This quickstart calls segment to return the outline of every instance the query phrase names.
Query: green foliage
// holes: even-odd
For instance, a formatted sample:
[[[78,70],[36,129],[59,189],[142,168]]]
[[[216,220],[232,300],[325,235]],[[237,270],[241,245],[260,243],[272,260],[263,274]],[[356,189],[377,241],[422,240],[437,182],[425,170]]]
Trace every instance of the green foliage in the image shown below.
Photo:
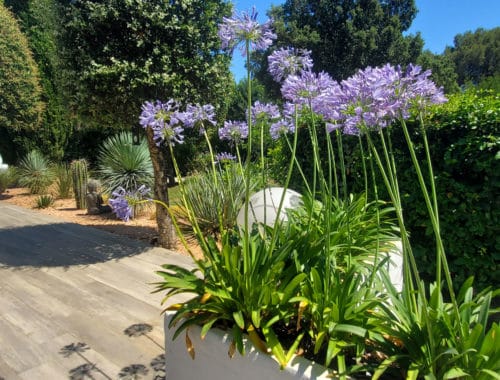
[[[455,71],[455,65],[449,56],[444,54],[438,55],[434,54],[427,50],[426,49],[418,58],[416,62],[425,70],[430,69],[432,72],[431,79],[435,82],[437,86],[442,86],[446,94],[456,93],[460,90],[457,82],[457,75]]]
[[[55,179],[54,172],[47,159],[39,152],[35,150],[30,152],[20,163],[18,168],[19,184],[24,187],[28,187],[32,194],[43,194]]]
[[[0,170],[0,194],[4,192],[9,186],[15,182],[16,173],[15,172],[15,168],[11,167],[5,170],[1,169]]]
[[[481,82],[484,78],[496,76],[500,74],[500,47],[498,43],[500,39],[500,27],[487,30],[480,28],[473,32],[470,31],[463,34],[456,35],[454,39],[454,46],[445,50],[445,56],[449,56],[455,65],[458,78],[459,85],[464,85],[468,83],[472,83],[476,85]]]
[[[36,203],[36,207],[40,209],[48,208],[49,207],[54,203],[54,198],[51,196],[53,195],[41,195],[37,198]]]
[[[390,216],[392,209],[366,203],[364,197],[354,197],[347,201],[333,202],[326,207],[305,197],[303,207],[288,212],[289,222],[273,228],[260,225],[249,233],[249,246],[245,248],[245,240],[228,229],[223,229],[220,246],[210,236],[203,242],[205,258],[197,261],[199,274],[174,265],[163,265],[164,271],[157,272],[162,278],[155,291],[167,291],[165,302],[173,295],[186,292],[195,295],[191,300],[182,304],[178,309],[176,305],[166,308],[177,311],[171,322],[171,328],[182,319],[175,334],[177,336],[192,324],[202,324],[202,336],[216,323],[225,325],[233,331],[236,347],[241,350],[243,331],[247,334],[255,345],[263,350],[270,349],[282,367],[286,365],[302,340],[312,342],[306,354],[310,357],[320,354],[323,363],[336,358],[340,369],[349,357],[364,352],[365,338],[375,336],[368,330],[374,326],[370,312],[383,300],[376,297],[381,288],[379,279],[369,275],[387,260],[381,255],[374,266],[367,263],[376,256],[377,249],[386,253],[396,238]],[[222,210],[221,205],[212,201],[212,208]],[[283,332],[292,336],[291,341],[283,338]]]
[[[0,2],[0,123],[0,127],[16,130],[25,129],[33,130],[40,125],[44,105],[41,99],[41,89],[38,69],[34,61],[25,36],[21,32],[18,24],[13,15]]]
[[[59,38],[64,32],[61,28],[62,8],[57,0],[29,0],[22,8],[15,4],[20,1],[7,0],[6,5],[15,8],[20,21],[22,30],[26,35],[35,60],[39,68],[42,91],[46,107],[41,119],[41,127],[35,137],[37,148],[47,156],[55,161],[61,160],[73,130],[70,113],[63,96],[64,80],[62,66],[62,53]]]
[[[451,272],[459,285],[472,275],[476,276],[475,283],[480,288],[490,285],[496,288],[500,283],[500,237],[499,233],[500,217],[500,206],[498,196],[500,186],[498,153],[499,149],[500,121],[499,116],[500,98],[490,92],[469,91],[451,96],[448,103],[435,108],[425,121],[430,147],[436,180],[442,234]],[[415,191],[416,179],[403,135],[398,125],[391,131],[394,154],[399,167],[398,174],[406,225],[411,234],[412,247],[418,261],[420,273],[425,280],[432,281],[435,271],[435,242],[422,195]],[[348,191],[356,193],[364,191],[358,137],[343,136],[343,146],[347,171]],[[282,183],[290,149],[283,140],[270,151],[272,176]],[[312,148],[305,131],[299,131],[301,149],[296,155],[309,181],[312,165]],[[417,120],[407,123],[417,141],[416,150],[421,162],[426,163]],[[291,187],[301,191],[304,182],[299,172],[295,170],[291,182]],[[375,171],[380,199],[388,199],[380,173]],[[319,140],[321,145],[325,139],[319,130]],[[368,198],[373,199],[372,191]]]
[[[151,188],[154,180],[152,163],[149,154],[148,146],[145,139],[140,139],[139,145],[134,145],[131,132],[123,132],[119,134],[108,138],[102,145],[98,158],[98,169],[97,174],[102,180],[103,187],[105,192],[110,193],[121,187],[129,191],[134,191],[142,185]]]
[[[64,199],[70,198],[73,185],[73,181],[71,169],[66,163],[55,164],[55,169],[56,181],[58,197]]]
[[[209,170],[205,172],[198,173],[187,179],[183,185],[187,204],[191,205],[189,210],[184,206],[178,206],[174,212],[180,222],[185,221],[187,224],[189,220],[189,212],[193,213],[201,230],[206,234],[212,234],[216,235],[220,230],[221,225],[225,228],[234,228],[239,210],[241,209],[245,195],[245,183],[239,166],[235,164],[226,164],[218,170],[215,178],[213,171]],[[256,191],[261,184],[257,171],[252,171],[253,174],[249,181],[249,185],[252,192]],[[191,230],[189,223],[186,227]]]
[[[423,42],[420,36],[403,36],[402,32],[407,31],[416,14],[415,0],[395,1],[384,1],[376,0],[347,2],[339,0],[322,1],[290,0],[271,10],[270,14],[275,20],[275,27],[278,37],[276,43],[277,47],[291,46],[311,49],[316,71],[326,71],[338,80],[345,79],[359,69],[368,66],[379,66],[388,62],[405,65],[416,60],[423,46]],[[265,60],[261,60],[259,78],[265,77],[262,73],[267,67]]]
[[[351,195],[347,200],[333,199],[326,205],[318,201],[312,201],[308,195],[302,196],[303,207],[288,212],[290,222],[287,226],[287,236],[282,239],[292,241],[297,244],[296,250],[301,252],[301,265],[309,268],[316,267],[325,267],[329,257],[333,257],[336,268],[342,271],[349,267],[353,262],[357,262],[361,268],[369,262],[374,262],[374,252],[388,252],[394,248],[393,244],[398,238],[394,217],[394,210],[382,201],[376,202],[367,202],[365,195]],[[328,228],[332,232],[328,235]]]
[[[72,105],[86,125],[97,123],[103,126],[128,127],[137,120],[140,107],[144,100],[175,97],[181,100],[189,99],[193,102],[204,102],[207,98],[219,110],[223,109],[229,81],[229,58],[219,52],[220,43],[217,36],[217,24],[230,10],[228,3],[215,0],[206,1],[196,0],[168,2],[161,0],[148,1],[136,0],[114,0],[106,2],[94,0],[79,0],[69,4],[65,38],[72,78],[74,84]]]
[[[194,296],[190,301],[182,304],[171,321],[170,327],[183,320],[176,330],[175,337],[192,324],[202,324],[202,337],[216,323],[227,325],[234,333],[235,344],[239,351],[243,354],[243,332],[246,332],[256,347],[266,350],[258,331],[263,333],[267,341],[276,343],[275,336],[271,328],[278,319],[289,320],[294,313],[293,305],[289,301],[306,275],[301,273],[289,277],[282,275],[285,261],[291,253],[286,245],[279,246],[270,253],[272,243],[271,239],[265,239],[256,231],[250,234],[250,251],[245,253],[241,239],[226,230],[222,236],[222,250],[212,238],[207,238],[206,254],[208,261],[198,263],[199,275],[176,265],[163,265],[164,271],[157,272],[163,279],[157,285],[156,291],[167,291],[165,301],[175,294],[189,293]],[[274,351],[278,351],[278,347],[274,345]],[[290,355],[283,355],[285,360]]]
[[[500,202],[498,196],[500,189],[499,155],[500,147],[500,96],[491,94],[471,91],[463,94],[450,97],[449,103],[435,109],[428,122],[428,135],[436,179],[442,234],[451,270],[457,283],[463,283],[469,276],[475,276],[477,287],[489,286],[498,287],[500,283]],[[407,220],[422,272],[429,277],[434,269],[431,257],[433,241],[429,225],[422,213],[423,199],[412,191],[415,179],[409,176],[403,176],[401,186],[406,195],[404,202]]]
[[[73,192],[75,197],[76,205],[77,209],[86,209],[86,198],[88,179],[88,162],[84,159],[79,159],[71,162],[70,166],[72,173]]]
[[[487,320],[496,311],[491,308],[491,302],[500,292],[485,291],[475,294],[472,285],[472,278],[469,278],[460,289],[457,299],[459,310],[459,318],[452,312],[453,306],[450,302],[446,302],[436,286],[431,284],[429,291],[430,296],[428,304],[420,296],[417,302],[417,311],[408,303],[406,298],[393,291],[390,294],[391,303],[379,310],[381,319],[386,322],[379,325],[384,335],[384,342],[380,342],[388,357],[374,373],[373,379],[377,380],[385,372],[395,364],[410,378],[433,378],[442,379],[465,378],[486,380],[496,378],[491,376],[500,372],[500,348],[498,340],[499,327],[497,323],[491,323]],[[455,332],[462,331],[462,340]],[[430,336],[426,331],[430,329]],[[427,320],[424,316],[431,317]]]

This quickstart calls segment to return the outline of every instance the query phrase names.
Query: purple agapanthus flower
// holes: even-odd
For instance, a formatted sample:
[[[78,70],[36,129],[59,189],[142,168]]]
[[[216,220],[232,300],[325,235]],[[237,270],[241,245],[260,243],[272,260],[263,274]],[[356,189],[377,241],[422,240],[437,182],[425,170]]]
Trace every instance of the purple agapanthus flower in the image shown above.
[[[145,128],[149,127],[153,129],[153,137],[157,145],[161,145],[165,141],[171,145],[182,144],[184,138],[183,134],[186,117],[185,113],[179,111],[179,105],[175,100],[171,99],[163,104],[161,101],[149,102],[145,102],[142,107],[142,111],[139,120],[140,124]]]
[[[268,58],[268,70],[275,81],[280,82],[288,76],[296,74],[303,70],[309,71],[308,70],[312,69],[313,62],[310,56],[311,52],[307,50],[288,47],[289,48],[281,48],[273,52]]]
[[[241,44],[240,50],[243,56],[247,54],[247,40],[252,50],[264,50],[268,48],[276,37],[272,30],[272,20],[267,21],[261,25],[257,20],[257,13],[254,6],[251,13],[247,12],[235,13],[230,18],[224,17],[222,23],[219,28],[219,34],[222,44],[222,49],[227,49],[232,53],[235,47]]]
[[[326,92],[328,88],[334,86],[335,82],[327,73],[322,72],[318,74],[314,73],[311,71],[307,70],[295,75],[289,75],[284,82],[281,89],[282,94],[284,98],[296,104],[310,105],[312,101]]]
[[[270,132],[271,138],[275,140],[277,139],[282,135],[295,132],[295,125],[291,120],[287,119],[282,119],[270,125]]]
[[[240,142],[242,139],[246,139],[248,136],[248,126],[245,122],[231,121],[224,121],[224,127],[219,129],[218,133],[221,140],[227,140],[232,141],[236,143]]]
[[[236,156],[231,154],[232,153],[224,152],[220,152],[222,153],[217,153],[215,156],[215,163],[228,163],[236,160],[237,158]]]
[[[280,118],[281,116],[278,106],[270,104],[261,103],[257,100],[251,108],[252,122],[255,123],[259,121],[272,121]]]
[[[112,210],[116,215],[116,216],[124,221],[129,221],[133,214],[133,208],[138,202],[149,198],[150,193],[150,189],[143,185],[134,191],[128,191],[121,187],[117,188],[112,194],[112,196],[109,200]]]
[[[184,118],[183,122],[186,127],[191,128],[197,125],[201,126],[200,127],[200,131],[202,134],[205,130],[204,126],[205,122],[215,126],[216,124],[215,108],[210,104],[206,104],[201,106],[198,104],[194,105],[188,104],[186,107],[186,111],[184,114]]]
[[[428,105],[435,104],[440,104],[447,101],[442,88],[438,88],[433,81],[429,79],[431,72],[430,70],[422,71],[421,67],[416,65],[410,64],[407,68],[406,72],[402,75],[397,87],[397,92],[401,102],[404,106],[416,108],[419,111],[423,111]]]
[[[158,146],[162,144],[163,142],[167,141],[170,145],[180,144],[184,144],[184,129],[181,125],[176,126],[172,126],[168,124],[164,124],[163,127],[153,128],[153,138]]]

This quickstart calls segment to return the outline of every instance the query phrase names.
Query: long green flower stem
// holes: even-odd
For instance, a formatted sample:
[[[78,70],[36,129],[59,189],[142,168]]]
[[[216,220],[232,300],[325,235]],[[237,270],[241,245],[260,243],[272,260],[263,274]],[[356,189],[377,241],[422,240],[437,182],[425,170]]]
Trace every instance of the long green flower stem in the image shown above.
[[[246,47],[247,86],[247,119],[248,133],[247,142],[248,140],[247,149],[247,154],[245,162],[246,163],[244,180],[245,186],[244,218],[244,238],[243,259],[244,273],[249,273],[250,251],[250,242],[249,237],[250,233],[249,228],[249,209],[250,187],[250,168],[252,149],[252,138],[253,140],[251,111],[252,101],[252,97],[251,90],[252,92],[250,63],[250,40],[246,39],[245,43]],[[248,282],[246,286],[249,286]],[[248,279],[244,280],[248,281]]]
[[[273,251],[278,237],[279,222],[280,223],[279,219],[276,219],[272,237],[269,249],[271,255]],[[291,179],[295,162],[294,160],[290,160],[289,164],[286,178],[283,187],[287,190]],[[293,144],[291,150],[292,157],[296,157],[296,153],[298,141],[298,128],[295,128]],[[277,211],[277,215],[280,215],[283,206],[285,193],[283,193]],[[295,122],[297,123],[298,116],[296,111],[295,116]]]
[[[196,216],[193,214],[191,205],[190,204],[186,197],[186,192],[179,168],[174,154],[173,147],[170,143],[169,145],[169,149],[176,176],[179,178],[179,184],[183,205],[185,205],[186,211],[188,215],[188,218],[193,227],[193,230],[199,242],[202,246],[204,252],[211,252],[209,249],[197,220]],[[188,251],[193,258],[193,255],[187,246],[187,243],[175,220],[175,218],[172,214],[168,206],[164,205],[171,218],[177,233],[181,241]]]
[[[337,140],[339,155],[340,165],[342,181],[342,184],[344,200],[347,200],[348,198],[347,184],[344,157],[343,149],[342,136],[339,130],[337,128],[336,133]]]
[[[399,191],[399,187],[392,187],[392,183],[396,180],[393,178],[389,180],[386,169],[374,144],[368,132],[367,139],[371,150],[381,173],[389,195],[394,205],[401,232],[401,236],[403,245],[404,263],[404,277],[405,283],[403,296],[404,296],[417,314],[418,308],[414,290],[413,277],[415,280],[416,286],[422,302],[424,323],[430,343],[429,348],[432,351],[430,356],[435,357],[435,343],[428,313],[428,303],[424,287],[419,275],[416,263],[409,240],[409,235],[404,224],[402,208],[399,194],[394,194]],[[384,144],[384,155],[387,156],[386,146]],[[393,171],[389,170],[390,174]]]
[[[364,183],[365,195],[366,197],[365,204],[368,203],[368,178],[366,165],[364,151],[363,144],[361,136],[361,134],[358,135],[360,151],[361,156],[363,173]],[[374,181],[374,185],[376,188],[376,185]],[[376,199],[378,199],[377,196]]]
[[[329,187],[332,188],[331,176],[332,177],[333,177],[335,192],[335,196],[337,200],[339,197],[339,190],[337,174],[336,161],[335,150],[334,152],[333,145],[331,140],[331,136],[326,130],[326,125],[325,128],[325,132],[327,136],[328,161],[329,167]]]
[[[427,136],[426,130],[424,124],[422,112],[419,112],[419,119],[421,128],[421,132],[423,137],[424,145],[428,167],[432,199],[433,200],[434,214],[436,217],[437,234],[440,235],[439,215],[438,204],[435,182],[434,175]],[[441,255],[437,255],[436,260],[436,281],[440,283],[442,267],[442,262]],[[436,249],[439,250],[439,246],[436,242]]]
[[[212,171],[214,180],[213,178],[215,188],[218,189],[218,179],[217,170],[215,164],[213,151],[211,143],[205,128],[203,128],[203,134],[207,143],[210,154]],[[223,213],[221,209],[218,209],[219,229],[221,232],[223,229]]]
[[[377,205],[376,212],[377,226],[377,230],[379,232],[380,224],[380,215],[379,204],[378,189],[376,181],[375,169],[373,163],[372,154],[369,148],[368,150],[368,158],[370,166],[370,170],[372,175],[373,190],[374,194],[374,199]],[[360,150],[363,167],[365,186],[365,208],[368,203],[368,177],[366,165],[366,159],[365,157],[362,136],[358,134]],[[379,233],[377,232],[377,241],[376,252],[374,260],[374,267],[376,267],[378,262],[379,257],[380,243]],[[370,277],[370,288],[372,287],[377,275],[376,270],[373,270]]]
[[[440,259],[447,284],[450,297],[456,315],[459,321],[460,320],[460,316],[450,273],[445,253],[443,242],[440,234],[438,216],[436,215],[428,193],[418,159],[417,159],[413,143],[410,136],[406,123],[402,119],[402,124],[403,130],[413,164],[417,174],[417,176],[426,205],[434,232],[438,249],[437,255],[440,256]],[[436,281],[436,285],[441,289],[441,283]],[[464,328],[462,328],[462,333],[465,334]],[[436,277],[440,278],[436,273]],[[434,182],[432,177],[432,182]]]
[[[285,140],[292,155],[293,156],[291,156],[296,167],[303,181],[305,186],[308,193],[311,194],[311,189],[300,164],[297,158],[293,153],[293,149],[292,145],[286,136],[285,135]]]
[[[415,260],[411,250],[408,233],[404,224],[401,202],[399,202],[399,196],[395,194],[396,188],[392,187],[392,181],[394,180],[389,178],[386,168],[383,163],[376,147],[369,133],[366,133],[369,148],[372,153],[376,163],[379,169],[390,198],[393,203],[400,228],[400,230],[403,246],[404,255],[406,259],[405,262],[409,262],[414,275],[417,286],[421,294],[425,295],[425,291],[421,283],[420,278]],[[407,285],[413,286],[413,277],[409,276],[405,272],[405,278]],[[411,293],[412,303],[416,310],[416,299],[412,291]]]

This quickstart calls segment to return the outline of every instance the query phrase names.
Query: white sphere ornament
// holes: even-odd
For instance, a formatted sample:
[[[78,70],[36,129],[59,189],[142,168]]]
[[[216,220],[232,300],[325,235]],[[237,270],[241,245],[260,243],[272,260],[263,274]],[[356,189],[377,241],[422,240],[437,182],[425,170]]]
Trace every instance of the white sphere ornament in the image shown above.
[[[3,160],[1,154],[0,156],[0,170],[6,170],[8,169],[8,165],[3,163]]]
[[[280,187],[270,187],[255,193],[249,198],[248,211],[248,223],[249,229],[255,223],[261,223],[271,227],[273,227],[276,220],[286,221],[287,217],[286,210],[296,208],[302,204],[301,196],[298,192]],[[245,228],[245,205],[240,210],[237,216],[237,223],[240,228]],[[279,205],[283,198],[283,203],[279,215],[278,214]]]

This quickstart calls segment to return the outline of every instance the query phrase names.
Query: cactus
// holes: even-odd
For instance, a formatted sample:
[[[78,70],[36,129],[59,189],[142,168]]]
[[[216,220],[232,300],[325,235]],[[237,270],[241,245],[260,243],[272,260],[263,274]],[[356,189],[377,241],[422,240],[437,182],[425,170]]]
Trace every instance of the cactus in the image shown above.
[[[73,186],[77,209],[86,209],[86,198],[88,178],[88,162],[84,159],[79,159],[71,162],[71,168],[73,179]]]

